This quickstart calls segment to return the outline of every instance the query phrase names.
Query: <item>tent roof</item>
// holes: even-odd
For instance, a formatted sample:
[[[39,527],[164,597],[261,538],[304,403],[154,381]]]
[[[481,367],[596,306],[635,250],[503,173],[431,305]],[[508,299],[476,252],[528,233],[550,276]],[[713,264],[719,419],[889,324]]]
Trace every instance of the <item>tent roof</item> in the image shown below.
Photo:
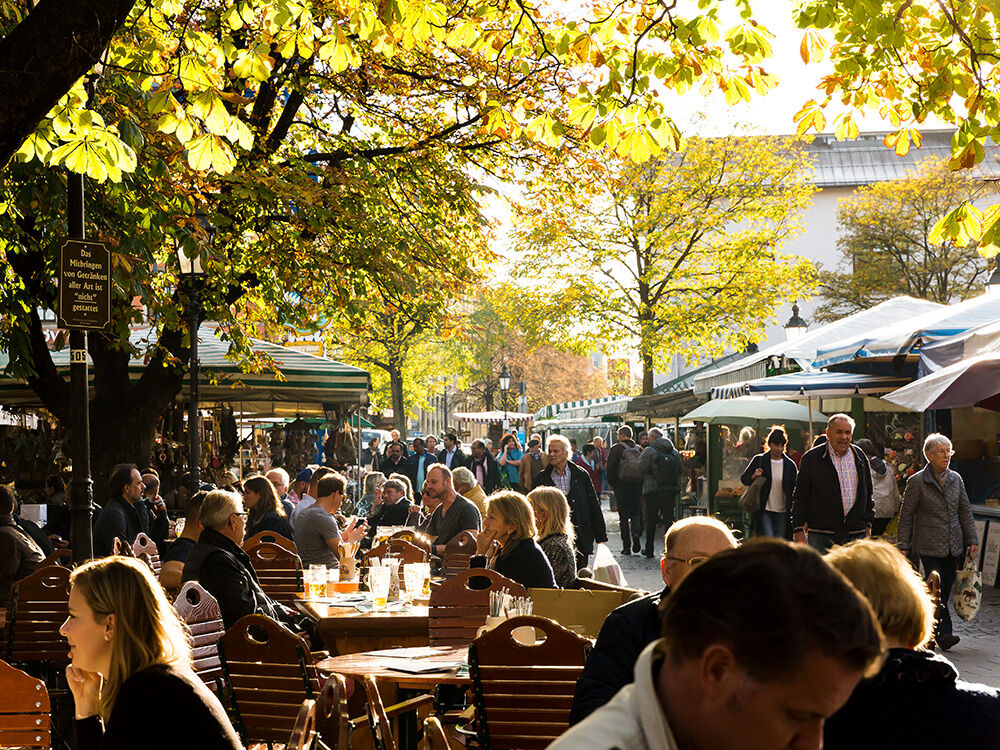
[[[809,396],[830,397],[883,394],[908,383],[911,379],[907,377],[878,376],[865,374],[819,371],[803,371],[758,379],[738,384],[717,387],[712,389],[712,399],[734,398],[745,395],[767,396],[773,398],[793,398]]]
[[[524,413],[509,411],[493,410],[495,411],[473,412],[464,413],[462,412],[455,412],[451,415],[455,420],[482,423],[502,422],[505,418],[511,422],[527,422],[533,419],[533,415],[529,413]]]

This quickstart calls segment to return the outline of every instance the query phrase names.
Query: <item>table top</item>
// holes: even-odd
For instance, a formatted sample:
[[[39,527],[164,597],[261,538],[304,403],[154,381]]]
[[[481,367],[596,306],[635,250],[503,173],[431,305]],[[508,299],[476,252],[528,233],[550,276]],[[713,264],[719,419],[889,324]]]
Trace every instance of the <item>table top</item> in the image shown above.
[[[460,670],[450,665],[457,663],[468,664],[468,646],[460,647],[432,647],[437,654],[416,659],[406,657],[413,649],[387,649],[384,655],[374,655],[362,653],[343,655],[322,660],[315,665],[323,673],[336,673],[359,680],[368,674],[378,681],[392,682],[402,688],[430,689],[439,684],[448,684],[462,686],[472,684],[467,670]],[[393,662],[399,663],[403,661],[422,664],[442,664],[442,670],[415,674],[389,668]],[[398,652],[399,656],[394,656],[391,652]]]
[[[419,620],[426,624],[429,619],[429,608],[426,600],[416,600],[413,605],[400,608],[364,611],[360,611],[353,605],[332,603],[320,600],[308,599],[301,597],[295,601],[296,607],[305,614],[313,619],[321,621],[333,619],[342,620],[390,620],[401,623],[405,621],[413,622]]]

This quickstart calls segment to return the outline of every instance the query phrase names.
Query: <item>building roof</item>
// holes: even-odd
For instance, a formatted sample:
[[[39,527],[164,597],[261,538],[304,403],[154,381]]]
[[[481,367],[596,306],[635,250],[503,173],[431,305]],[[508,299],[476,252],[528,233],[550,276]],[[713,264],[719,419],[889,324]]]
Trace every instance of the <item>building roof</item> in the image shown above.
[[[887,132],[864,133],[852,140],[838,141],[832,133],[819,134],[804,148],[814,156],[815,171],[812,183],[819,188],[844,186],[851,187],[905,178],[908,173],[914,171],[919,163],[930,157],[949,159],[951,155],[951,140],[954,130],[922,130],[923,140],[920,149],[913,146],[905,156],[897,156],[894,150],[885,146],[883,140]],[[982,163],[978,165],[973,173],[990,178],[1000,178],[1000,163],[989,153]]]

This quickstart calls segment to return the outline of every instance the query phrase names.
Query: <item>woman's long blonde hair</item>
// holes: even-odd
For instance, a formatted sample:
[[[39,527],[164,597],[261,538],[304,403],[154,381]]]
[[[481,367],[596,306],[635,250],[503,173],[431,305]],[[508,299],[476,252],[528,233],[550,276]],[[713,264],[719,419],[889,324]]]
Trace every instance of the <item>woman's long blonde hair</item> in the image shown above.
[[[543,539],[555,533],[564,533],[568,537],[569,545],[573,545],[575,541],[575,534],[573,526],[570,520],[570,511],[566,497],[560,489],[548,486],[541,486],[530,491],[527,496],[528,501],[534,508],[546,511],[547,517],[543,525],[538,526],[538,538]]]
[[[507,523],[512,523],[516,527],[504,543],[498,556],[503,557],[523,539],[536,537],[536,530],[533,512],[525,496],[513,491],[502,491],[491,495],[488,499],[487,512],[494,507]]]
[[[123,683],[136,672],[158,663],[190,667],[190,649],[184,628],[148,566],[138,560],[117,555],[89,562],[75,569],[69,578],[71,586],[78,587],[92,610],[98,623],[104,622],[109,614],[116,615],[109,674],[105,678],[101,693],[100,714],[107,721]]]

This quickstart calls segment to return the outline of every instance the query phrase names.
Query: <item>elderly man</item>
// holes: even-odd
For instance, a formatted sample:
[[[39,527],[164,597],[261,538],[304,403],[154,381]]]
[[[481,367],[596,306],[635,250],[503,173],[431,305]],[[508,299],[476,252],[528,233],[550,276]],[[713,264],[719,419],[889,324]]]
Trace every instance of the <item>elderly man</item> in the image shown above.
[[[197,542],[203,529],[200,519],[201,506],[208,492],[200,491],[191,496],[187,503],[183,532],[167,549],[161,560],[162,564],[159,579],[164,589],[168,591],[175,591],[180,588],[185,564],[191,551]]]
[[[144,508],[140,509],[137,505],[142,502],[144,486],[140,473],[134,464],[119,464],[112,469],[109,484],[110,498],[101,511],[94,525],[93,537],[94,557],[104,557],[112,555],[115,537],[131,546],[139,532],[149,532],[148,519]]]
[[[193,546],[184,565],[182,581],[196,580],[218,601],[225,627],[229,628],[241,618],[250,614],[261,614],[291,625],[297,619],[294,613],[272,599],[263,591],[249,558],[240,546],[244,538],[246,517],[241,497],[236,493],[224,490],[214,490],[206,494],[202,503],[200,518],[203,528],[197,543]]]
[[[883,639],[869,603],[816,553],[804,546],[768,539],[717,554],[691,572],[662,604],[663,638],[645,647],[635,664],[635,681],[552,744],[549,750],[606,750],[610,748],[685,750],[692,748],[739,748],[749,750],[822,747],[824,721],[845,703],[861,678],[878,672],[884,655]]]
[[[368,536],[374,538],[379,526],[405,526],[410,518],[411,503],[406,496],[406,487],[402,481],[390,478],[381,485],[382,495],[382,501],[369,518]]]
[[[660,637],[663,628],[658,608],[673,588],[697,566],[715,554],[739,546],[730,529],[717,519],[706,517],[691,517],[674,523],[665,535],[665,552],[660,562],[661,576],[665,586],[662,591],[622,605],[607,616],[594,647],[589,654],[583,673],[577,684],[570,719],[571,724],[577,723],[611,700],[622,687],[634,681],[634,667],[636,660],[645,647]]]
[[[851,443],[855,422],[849,415],[841,413],[829,416],[826,432],[826,442],[811,449],[802,457],[792,497],[792,522],[794,541],[808,544],[821,553],[825,553],[832,546],[870,535],[874,515],[873,486],[869,462],[863,451]]]
[[[577,464],[570,461],[571,443],[566,437],[559,435],[549,436],[547,449],[549,465],[537,473],[533,481],[534,486],[553,486],[559,488],[566,497],[569,505],[571,521],[575,529],[578,569],[586,566],[590,555],[594,550],[595,543],[602,543],[608,540],[605,524],[599,501],[589,474]]]
[[[343,542],[356,543],[364,538],[367,526],[363,519],[354,518],[342,533],[334,516],[338,512],[346,496],[347,479],[339,473],[332,472],[318,481],[316,502],[299,514],[294,533],[294,541],[303,566],[324,565],[329,568],[340,566],[340,546]]]
[[[461,532],[467,530],[479,531],[483,525],[479,510],[466,498],[456,493],[454,489],[452,471],[442,464],[438,463],[433,465],[429,471],[424,486],[424,493],[434,501],[439,502],[430,516],[422,525],[422,529],[433,538],[433,552],[439,555],[444,553],[447,543]]]
[[[0,484],[0,604],[5,604],[13,583],[31,574],[45,557],[40,547],[15,523],[14,516],[16,501],[12,491],[6,485]]]
[[[466,466],[461,466],[452,470],[454,488],[457,494],[471,501],[480,512],[481,518],[485,518],[487,511],[486,507],[487,501],[486,495],[482,487],[478,485],[470,470]],[[428,507],[428,512],[432,512],[433,508]]]
[[[270,470],[265,474],[266,478],[272,483],[284,509],[286,518],[290,517],[294,511],[294,505],[288,498],[289,486],[289,474],[282,468],[278,467]]]

